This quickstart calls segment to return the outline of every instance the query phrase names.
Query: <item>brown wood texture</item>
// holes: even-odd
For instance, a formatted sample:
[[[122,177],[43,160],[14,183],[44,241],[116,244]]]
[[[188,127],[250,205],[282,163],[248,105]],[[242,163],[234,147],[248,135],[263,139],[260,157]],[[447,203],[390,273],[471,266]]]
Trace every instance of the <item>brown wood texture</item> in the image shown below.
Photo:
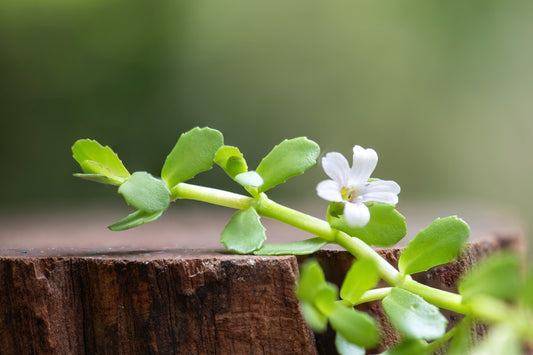
[[[130,255],[67,257],[0,257],[0,278],[2,285],[0,292],[0,348],[3,354],[156,354],[266,354],[315,353],[314,339],[300,314],[294,292],[295,281],[298,273],[296,259],[292,257],[262,257],[229,255],[192,251],[177,251],[156,259],[150,256]]]

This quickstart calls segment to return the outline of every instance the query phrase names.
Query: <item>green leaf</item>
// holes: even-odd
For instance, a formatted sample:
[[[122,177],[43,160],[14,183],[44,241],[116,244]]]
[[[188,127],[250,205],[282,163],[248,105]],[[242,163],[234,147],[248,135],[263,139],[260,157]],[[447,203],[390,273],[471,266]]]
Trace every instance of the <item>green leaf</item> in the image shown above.
[[[337,288],[334,284],[328,283],[324,283],[317,286],[317,290],[314,296],[313,304],[324,316],[329,317],[334,310],[338,292]]]
[[[414,355],[412,354],[421,355],[428,355],[431,353],[427,348],[427,344],[425,341],[417,339],[405,339],[405,340],[384,352],[380,355]]]
[[[322,239],[317,237],[309,239],[295,242],[284,243],[282,244],[267,244],[263,245],[260,249],[254,252],[254,254],[259,255],[288,255],[286,254],[295,255],[307,255],[315,252],[328,243]]]
[[[239,183],[241,185],[245,187],[259,187],[263,184],[263,180],[262,178],[257,172],[253,171],[251,171],[247,172],[241,173],[235,176],[235,181]]]
[[[260,218],[256,211],[252,206],[250,208],[236,212],[226,226],[221,235],[221,243],[229,250],[237,253],[244,254],[250,253],[260,248],[265,240],[266,240],[265,229],[261,223]]]
[[[337,292],[336,286],[326,283],[324,274],[320,266],[317,261],[313,259],[309,259],[301,266],[300,275],[296,290],[297,296],[302,303],[302,312],[305,318],[311,326],[313,330],[322,332],[326,330],[327,324],[327,316],[332,310],[335,304]]]
[[[522,301],[524,305],[533,309],[533,268],[532,270],[531,267],[526,276],[524,284],[520,294],[521,296]]]
[[[464,279],[460,281],[458,288],[461,295],[467,300],[477,295],[482,294],[504,299],[512,300],[520,296],[521,281],[520,274],[521,263],[517,255],[508,253],[491,256],[482,261],[469,272]]]
[[[455,328],[455,333],[453,337],[447,350],[448,355],[458,355],[469,354],[472,346],[472,341],[471,337],[472,331],[472,327],[473,323],[471,319],[467,317],[462,320]]]
[[[88,139],[83,139],[75,142],[72,147],[73,157],[80,165],[85,174],[75,174],[75,176],[91,180],[98,182],[107,183],[115,185],[119,185],[131,175],[124,166],[122,162],[110,147],[101,145],[96,141]]]
[[[264,183],[260,188],[258,192],[264,192],[277,185],[284,182],[289,178],[303,173],[306,170],[316,164],[320,151],[319,146],[314,142],[304,137],[294,138],[295,139],[286,140],[274,147],[270,153],[262,160],[256,170],[263,179]]]
[[[310,304],[314,303],[315,295],[317,291],[319,286],[326,284],[325,277],[323,271],[318,262],[314,258],[309,260],[305,261],[300,270],[300,275],[296,291],[297,296],[300,300],[309,302]]]
[[[170,192],[164,183],[160,180],[155,178],[147,172],[136,172],[119,187],[118,193],[122,194],[127,203],[137,209],[148,213],[161,212],[167,209],[170,201]]]
[[[399,270],[405,274],[410,274],[425,271],[435,266],[449,262],[459,255],[470,231],[468,225],[462,220],[454,216],[434,220],[430,225],[418,233],[416,237],[411,241],[399,257]]]
[[[319,313],[327,317],[332,312],[337,300],[337,286],[326,282],[322,269],[316,260],[312,259],[307,261],[303,264],[300,276],[296,290],[296,294],[300,300],[314,306]]]
[[[330,323],[333,329],[349,342],[365,348],[371,348],[378,344],[380,337],[375,320],[367,314],[356,310],[352,307],[348,307],[336,302],[334,309],[329,318]]]
[[[327,317],[318,310],[310,303],[306,302],[302,302],[301,306],[301,310],[304,317],[306,321],[312,329],[316,332],[323,332],[327,330]]]
[[[100,183],[114,185],[119,185],[124,181],[122,180],[118,180],[114,178],[105,175],[97,174],[87,174],[75,173],[77,174],[73,174],[73,176],[87,180]]]
[[[359,300],[363,293],[375,287],[377,284],[379,277],[375,264],[371,260],[365,259],[355,260],[345,278],[341,288],[340,295],[342,299],[347,300],[354,305]]]
[[[337,333],[335,339],[335,344],[337,351],[340,355],[365,355],[366,353],[365,349],[364,348],[349,342],[339,333]]]
[[[138,210],[129,215],[125,218],[119,221],[108,227],[111,231],[120,231],[129,229],[154,221],[160,217],[164,211],[157,211],[152,213],[140,210]]]
[[[94,161],[86,160],[80,163],[80,165],[83,171],[87,172],[91,172],[90,174],[107,176],[118,181],[123,182],[123,180],[129,177],[129,175],[125,177],[119,177],[115,175],[106,167],[101,164]]]
[[[235,178],[239,174],[244,173],[248,171],[248,167],[246,162],[242,154],[237,147],[229,146],[222,146],[217,151],[214,158],[214,162],[222,168],[231,178]]]
[[[436,339],[444,335],[446,329],[447,319],[442,315],[437,307],[428,303],[421,297],[405,290],[396,287],[392,289],[390,294],[383,299],[382,305],[392,325],[406,338],[411,338],[429,340]]]
[[[175,146],[167,157],[161,172],[162,178],[170,190],[179,183],[191,179],[196,175],[201,172],[211,169],[214,162],[215,155],[218,150],[223,144],[223,136],[219,131],[205,127],[201,128],[196,127],[180,136]]]
[[[352,227],[347,224],[343,214],[343,204],[331,203],[328,209],[328,221],[332,227],[340,230],[352,236],[359,238],[369,245],[384,246],[390,246],[395,244],[403,238],[406,234],[407,230],[404,216],[397,211],[394,206],[380,203],[375,203],[369,207],[370,213],[370,221],[363,227]]]

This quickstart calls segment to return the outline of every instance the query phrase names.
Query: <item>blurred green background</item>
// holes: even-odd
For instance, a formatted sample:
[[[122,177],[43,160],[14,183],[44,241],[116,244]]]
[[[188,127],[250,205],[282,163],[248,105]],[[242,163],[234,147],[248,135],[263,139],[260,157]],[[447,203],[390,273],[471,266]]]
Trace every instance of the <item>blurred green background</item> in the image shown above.
[[[131,171],[146,170],[158,175],[164,159],[181,133],[195,126],[210,126],[224,132],[226,143],[240,147],[253,168],[274,145],[286,138],[305,135],[319,143],[324,151],[337,150],[349,155],[354,144],[375,148],[381,158],[375,176],[398,181],[402,187],[401,199],[456,200],[509,206],[530,219],[533,136],[533,2],[484,0],[294,1],[119,1],[7,0],[0,2],[0,142],[2,162],[0,209],[7,211],[113,200],[123,203],[113,190],[72,178],[71,174],[78,171],[69,149],[76,139],[90,137],[114,148]],[[326,178],[319,167],[279,188],[273,192],[274,196],[311,196],[317,181]],[[198,178],[200,183],[228,187],[222,173],[214,171]]]

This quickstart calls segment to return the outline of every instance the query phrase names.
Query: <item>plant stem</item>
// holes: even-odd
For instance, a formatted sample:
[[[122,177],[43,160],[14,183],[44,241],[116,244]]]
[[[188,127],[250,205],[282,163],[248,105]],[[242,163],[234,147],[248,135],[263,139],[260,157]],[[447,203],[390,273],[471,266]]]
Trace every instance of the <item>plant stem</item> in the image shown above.
[[[466,318],[464,318],[460,323],[456,325],[442,336],[442,337],[436,340],[429,344],[428,345],[426,349],[428,353],[433,354],[435,352],[453,337],[454,337],[459,330],[459,328],[462,322],[464,322]]]
[[[384,287],[382,288],[378,288],[367,291],[360,297],[357,301],[355,305],[361,304],[382,299],[389,295],[392,289],[392,287]]]
[[[373,261],[381,278],[392,286],[400,286],[404,280],[404,276],[398,272],[395,268],[384,259],[371,247],[359,239],[352,237],[345,233],[339,231],[336,236],[335,242],[344,248],[358,259],[365,259]]]
[[[255,207],[257,211],[260,215],[280,221],[318,236],[326,241],[331,242],[335,240],[337,232],[336,230],[332,229],[328,223],[322,220],[303,213],[279,204],[267,198],[265,194],[262,194]]]
[[[402,288],[418,295],[438,307],[447,309],[458,313],[465,314],[469,313],[471,311],[470,307],[462,302],[463,300],[462,296],[458,294],[442,290],[425,285],[413,280],[409,276],[403,284]]]
[[[184,183],[180,183],[171,189],[171,201],[174,201],[178,199],[187,199],[199,201],[230,208],[239,209],[239,210],[248,208],[253,205],[255,200],[251,197],[217,189]]]
[[[439,307],[465,314],[469,312],[470,308],[462,302],[462,297],[457,294],[437,289],[421,284],[402,274],[377,253],[374,249],[359,239],[332,228],[327,222],[279,204],[267,198],[266,194],[261,194],[258,199],[217,189],[188,184],[180,183],[171,190],[171,199],[190,199],[241,210],[253,206],[260,215],[275,219],[318,236],[328,242],[334,242],[343,247],[354,256],[359,259],[365,259],[373,261],[381,278],[393,287],[401,287],[420,296]]]

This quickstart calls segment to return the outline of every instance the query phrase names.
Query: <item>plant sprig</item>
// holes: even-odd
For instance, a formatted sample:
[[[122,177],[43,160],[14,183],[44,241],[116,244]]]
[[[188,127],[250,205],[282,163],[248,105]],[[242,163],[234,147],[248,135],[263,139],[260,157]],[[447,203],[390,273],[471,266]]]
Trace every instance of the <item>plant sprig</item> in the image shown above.
[[[533,273],[522,278],[518,256],[509,254],[495,257],[482,263],[461,280],[458,294],[430,287],[414,281],[410,275],[453,261],[462,251],[469,234],[469,226],[462,220],[454,216],[437,219],[416,235],[401,253],[398,270],[380,256],[371,246],[392,246],[406,235],[405,219],[395,208],[400,188],[395,182],[369,178],[377,162],[377,154],[372,150],[354,146],[354,166],[350,169],[347,162],[339,153],[329,153],[322,159],[323,167],[331,179],[322,182],[316,187],[319,196],[330,201],[325,221],[279,204],[268,198],[266,192],[290,178],[302,174],[317,163],[321,150],[316,143],[304,137],[285,140],[271,150],[254,170],[250,170],[243,154],[237,147],[224,145],[222,133],[214,129],[196,127],[180,136],[175,146],[166,159],[159,179],[146,172],[129,173],[115,152],[93,140],[78,140],[72,148],[74,158],[84,171],[74,176],[118,187],[118,191],[135,211],[109,227],[117,232],[157,220],[175,200],[189,199],[227,207],[237,210],[221,233],[221,243],[230,251],[243,254],[272,255],[291,254],[301,255],[314,253],[328,243],[338,244],[354,256],[355,260],[340,289],[327,281],[319,264],[312,259],[303,265],[296,293],[302,304],[303,315],[314,330],[323,332],[329,323],[337,333],[336,346],[340,354],[361,354],[379,344],[380,334],[378,322],[365,313],[355,310],[354,305],[380,300],[391,323],[403,337],[401,342],[384,353],[389,354],[432,353],[450,341],[450,351],[457,354],[476,353],[499,354],[503,346],[521,354],[521,344],[533,341]],[[264,244],[268,237],[261,221],[262,217],[272,218],[308,232],[315,236],[309,239],[280,244]],[[248,194],[244,195],[213,188],[186,183],[197,174],[211,169],[216,164]],[[474,320],[495,325],[487,338],[477,345],[470,344],[468,333]],[[447,331],[447,321],[439,309],[445,309],[465,316],[462,322]],[[390,287],[376,288],[379,280],[385,281]]]

